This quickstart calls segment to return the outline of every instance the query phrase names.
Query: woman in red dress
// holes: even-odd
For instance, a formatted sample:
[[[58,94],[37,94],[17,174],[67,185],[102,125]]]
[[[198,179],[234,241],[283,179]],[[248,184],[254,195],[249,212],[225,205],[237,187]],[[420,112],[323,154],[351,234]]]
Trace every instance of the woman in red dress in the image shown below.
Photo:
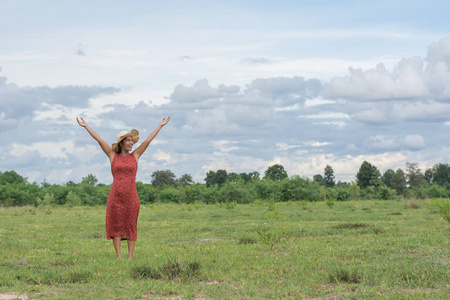
[[[138,141],[139,137],[138,131],[134,129],[129,132],[125,131],[120,132],[115,139],[118,141],[110,146],[94,131],[87,124],[83,118],[77,118],[78,124],[86,129],[91,136],[97,141],[102,149],[109,158],[113,177],[113,183],[108,197],[106,211],[106,232],[108,240],[112,239],[116,254],[119,259],[121,258],[121,240],[127,240],[128,244],[128,258],[132,258],[135,243],[137,236],[137,222],[140,206],[137,192],[135,184],[135,180],[137,169],[137,163],[140,157],[145,151],[150,143],[156,136],[164,125],[169,122],[170,117],[163,119],[155,130],[144,140],[139,147],[132,151],[133,145]]]

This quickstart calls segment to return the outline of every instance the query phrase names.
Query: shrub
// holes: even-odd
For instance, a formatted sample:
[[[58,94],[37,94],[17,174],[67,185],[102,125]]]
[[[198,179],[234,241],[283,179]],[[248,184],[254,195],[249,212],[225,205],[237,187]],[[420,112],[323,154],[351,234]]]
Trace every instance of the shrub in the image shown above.
[[[405,209],[418,209],[422,207],[418,200],[412,199],[408,200],[404,200],[403,205]]]
[[[268,245],[271,251],[274,246],[284,238],[286,238],[291,234],[292,230],[290,227],[285,226],[285,219],[282,213],[278,208],[277,205],[272,198],[268,203],[266,208],[265,213],[267,220],[264,224],[253,228],[257,234],[261,242]]]
[[[437,209],[440,214],[446,221],[450,222],[450,199],[445,199],[439,198],[441,199],[433,199],[431,203],[431,208]]]
[[[330,198],[326,200],[326,202],[327,206],[331,209],[334,205],[335,204],[335,200],[334,198]]]
[[[169,187],[167,186],[159,192],[158,200],[163,203],[170,203],[168,202],[175,203],[180,203],[182,198],[182,194],[183,192],[179,189],[173,187]]]
[[[253,202],[256,198],[256,193],[250,186],[246,186],[244,183],[238,182],[236,183],[232,182],[228,182],[222,186],[219,190],[218,197],[219,195],[219,201],[227,203],[228,202],[235,202],[241,204],[245,204]]]
[[[70,191],[69,192],[66,197],[66,205],[70,207],[79,206],[82,204],[81,198],[75,193],[77,192]]]

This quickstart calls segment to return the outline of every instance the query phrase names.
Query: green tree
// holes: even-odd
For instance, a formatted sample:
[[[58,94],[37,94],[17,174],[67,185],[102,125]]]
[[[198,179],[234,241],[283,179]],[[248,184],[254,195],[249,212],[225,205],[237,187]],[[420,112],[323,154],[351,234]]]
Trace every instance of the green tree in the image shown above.
[[[432,169],[431,168],[432,176],[432,182],[442,186],[447,186],[450,182],[450,167],[448,164],[444,163],[441,163],[434,165]]]
[[[220,170],[214,171],[211,170],[206,173],[206,179],[205,177],[206,186],[208,187],[212,186],[216,184],[219,186],[221,186],[227,181],[228,177],[227,171],[222,169],[218,169]]]
[[[265,175],[264,177],[265,179],[278,180],[282,180],[288,177],[287,173],[282,165],[278,164],[274,164],[276,165],[271,166],[265,171]]]
[[[418,163],[413,163],[407,162],[406,165],[406,172],[407,184],[411,187],[422,187],[427,185],[427,182],[424,175],[420,169],[418,167]]]
[[[324,177],[320,174],[317,174],[313,176],[313,181],[318,183],[321,186],[325,186],[325,181]]]
[[[179,179],[178,177],[177,183],[182,186],[192,185],[194,182],[191,175],[189,174],[183,174]]]
[[[231,172],[227,174],[227,182],[229,182],[236,183],[242,179],[243,180],[240,175],[234,172]]]
[[[324,176],[325,186],[328,187],[334,187],[335,185],[335,178],[333,168],[329,165],[327,165],[324,169]]]
[[[254,172],[246,173],[240,173],[241,178],[243,178],[245,183],[255,180],[259,180],[260,178],[260,173],[256,171],[252,171]]]
[[[424,173],[425,180],[426,180],[428,184],[431,184],[433,179],[433,172],[431,168],[428,168]]]
[[[16,172],[13,169],[12,171],[8,171],[4,172],[5,173],[0,172],[0,183],[1,185],[10,184],[23,184],[27,183],[27,178],[21,176]]]
[[[86,175],[88,176],[82,178],[82,184],[86,184],[89,185],[94,186],[96,185],[98,181],[95,175],[91,174]]]
[[[373,165],[366,161],[364,161],[361,166],[356,176],[357,178],[357,183],[361,189],[365,189],[369,186],[381,185],[381,175],[378,169]]]
[[[352,181],[350,185],[350,196],[352,200],[358,200],[359,198],[360,192],[360,188],[358,184],[356,182]]]
[[[375,168],[372,174],[370,181],[369,181],[371,186],[379,187],[380,186],[383,184],[382,177],[380,171],[376,168]]]
[[[391,185],[389,187],[396,190],[398,195],[402,195],[405,191],[406,187],[406,176],[403,170],[399,168],[399,169],[396,170],[390,182]]]
[[[392,188],[392,180],[395,175],[395,171],[393,169],[389,169],[385,171],[382,176],[382,180],[385,185],[390,188]]]
[[[254,171],[254,172],[247,173],[243,172],[238,174],[233,172],[228,174],[228,182],[233,182],[242,181],[245,183],[247,183],[254,180],[258,180],[260,179],[260,175],[259,172]]]
[[[162,187],[166,185],[169,186],[175,186],[176,184],[176,177],[174,173],[169,170],[158,170],[153,172],[151,176],[152,180],[151,179],[151,184],[156,187]]]

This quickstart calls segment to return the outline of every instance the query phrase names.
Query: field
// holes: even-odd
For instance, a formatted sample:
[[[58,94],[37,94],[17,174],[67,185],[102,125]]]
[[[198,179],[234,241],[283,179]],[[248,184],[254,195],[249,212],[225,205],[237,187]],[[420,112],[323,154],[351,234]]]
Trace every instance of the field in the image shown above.
[[[192,204],[188,205],[164,204],[142,205],[138,223],[138,238],[133,259],[116,260],[111,240],[106,241],[104,227],[105,207],[24,207],[0,208],[0,294],[22,295],[32,299],[447,299],[450,294],[450,226],[440,215],[427,208],[427,201],[367,201],[337,202],[330,207],[324,202],[290,202],[278,204],[261,202],[249,205],[237,205],[232,203],[217,205]],[[122,242],[122,253],[126,258],[126,242]]]

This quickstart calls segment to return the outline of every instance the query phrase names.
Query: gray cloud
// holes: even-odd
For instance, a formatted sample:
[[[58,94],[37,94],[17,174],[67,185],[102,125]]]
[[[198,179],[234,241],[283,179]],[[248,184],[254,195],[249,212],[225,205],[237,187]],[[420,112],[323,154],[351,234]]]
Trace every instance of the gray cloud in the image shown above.
[[[71,107],[85,108],[89,107],[89,101],[94,98],[106,94],[112,94],[116,93],[120,91],[120,89],[111,87],[85,86],[62,86],[51,89],[49,92],[48,102],[52,104],[60,104],[64,106]]]

